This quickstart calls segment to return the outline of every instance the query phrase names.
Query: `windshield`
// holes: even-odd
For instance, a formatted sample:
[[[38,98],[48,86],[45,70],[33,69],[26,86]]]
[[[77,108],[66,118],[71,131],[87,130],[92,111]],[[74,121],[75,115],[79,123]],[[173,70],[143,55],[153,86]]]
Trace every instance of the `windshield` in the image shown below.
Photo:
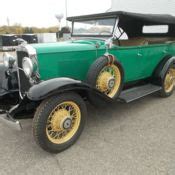
[[[91,36],[112,36],[112,35],[114,28],[116,20],[115,18],[110,18],[108,19],[97,19],[93,20],[79,21],[75,21],[73,27],[73,35]]]

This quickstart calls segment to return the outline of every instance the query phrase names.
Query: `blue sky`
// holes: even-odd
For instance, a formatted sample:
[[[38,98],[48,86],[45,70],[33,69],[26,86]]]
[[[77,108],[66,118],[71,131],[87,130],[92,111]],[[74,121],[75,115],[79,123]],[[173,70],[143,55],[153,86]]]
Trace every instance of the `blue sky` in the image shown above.
[[[58,23],[55,17],[55,14],[65,13],[65,1],[63,0],[42,0],[44,1],[38,0],[2,0],[1,4],[0,17],[0,25],[6,25],[7,23],[7,17],[8,17],[11,25],[15,23],[19,23],[24,26],[32,26],[45,27],[57,25]],[[111,4],[111,0],[67,0],[68,4],[68,16],[80,15],[85,14],[89,14],[94,13],[103,12],[110,8]],[[64,25],[65,21],[64,20],[62,25]]]

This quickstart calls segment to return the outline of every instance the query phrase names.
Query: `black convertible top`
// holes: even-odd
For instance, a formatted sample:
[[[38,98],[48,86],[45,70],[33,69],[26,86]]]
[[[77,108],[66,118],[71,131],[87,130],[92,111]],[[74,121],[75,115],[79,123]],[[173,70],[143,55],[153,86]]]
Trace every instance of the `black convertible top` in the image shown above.
[[[142,27],[145,25],[169,25],[169,31],[166,35],[170,36],[171,35],[175,36],[175,17],[171,15],[165,14],[145,14],[135,13],[120,11],[113,11],[115,12],[110,12],[95,14],[79,16],[69,17],[66,19],[69,21],[73,21],[71,22],[78,21],[94,19],[113,18],[119,18],[119,22],[118,26],[122,28],[130,37],[140,36],[142,31]]]
[[[171,15],[165,14],[145,14],[135,13],[120,11],[116,11],[114,12],[110,12],[95,14],[79,16],[69,17],[66,19],[69,21],[78,21],[91,19],[98,18],[108,18],[119,17],[121,21],[122,20],[129,21],[141,22],[148,25],[150,24],[151,25],[156,23],[159,24],[174,24],[175,26],[175,17]]]

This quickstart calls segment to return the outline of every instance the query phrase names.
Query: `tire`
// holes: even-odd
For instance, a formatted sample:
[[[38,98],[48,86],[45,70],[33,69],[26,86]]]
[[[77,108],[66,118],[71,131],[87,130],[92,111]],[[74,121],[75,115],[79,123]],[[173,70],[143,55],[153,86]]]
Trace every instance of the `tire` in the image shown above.
[[[84,128],[87,116],[87,111],[86,106],[83,100],[78,94],[74,93],[64,93],[66,94],[62,94],[55,96],[53,96],[43,101],[37,109],[33,120],[33,132],[34,138],[37,144],[43,149],[48,152],[54,153],[58,153],[68,148],[75,143],[81,134]],[[76,118],[73,118],[75,114]],[[69,129],[68,127],[69,124]]]
[[[108,67],[110,67],[115,70],[116,70],[119,75],[119,82],[116,81],[116,79],[114,79],[114,88],[117,83],[117,87],[114,93],[108,94],[104,93],[108,96],[109,97],[113,99],[116,99],[119,95],[123,87],[124,74],[121,64],[117,62],[115,58],[111,55],[110,58],[106,56],[103,56],[96,60],[91,66],[88,72],[87,77],[87,83],[91,85],[91,86],[96,88],[103,93],[105,92],[99,88],[97,86],[97,82],[99,78],[103,73],[102,71]],[[95,104],[97,106],[103,106],[107,103],[104,102],[100,99],[95,98],[92,94],[88,94],[90,95],[88,96],[91,103]],[[106,78],[106,84],[109,84],[110,80],[109,82]],[[113,60],[111,62],[110,60],[111,56]],[[114,78],[114,76],[110,75]]]
[[[175,85],[175,68],[172,64],[172,66],[170,66],[165,75],[162,82],[162,90],[160,92],[160,96],[164,98],[171,96],[173,93]],[[169,80],[169,84],[168,82]]]

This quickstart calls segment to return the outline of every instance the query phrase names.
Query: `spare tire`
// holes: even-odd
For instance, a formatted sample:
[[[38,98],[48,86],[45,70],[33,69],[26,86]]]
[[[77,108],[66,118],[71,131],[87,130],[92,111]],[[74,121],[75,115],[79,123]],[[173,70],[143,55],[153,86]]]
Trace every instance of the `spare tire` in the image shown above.
[[[107,56],[103,56],[97,59],[91,66],[88,72],[87,77],[87,83],[96,88],[101,92],[113,99],[116,99],[119,95],[122,89],[123,85],[124,76],[124,72],[122,67],[120,63],[117,61],[113,55],[109,55]],[[94,102],[94,97],[91,95],[89,95],[89,97],[91,101],[93,100]]]

